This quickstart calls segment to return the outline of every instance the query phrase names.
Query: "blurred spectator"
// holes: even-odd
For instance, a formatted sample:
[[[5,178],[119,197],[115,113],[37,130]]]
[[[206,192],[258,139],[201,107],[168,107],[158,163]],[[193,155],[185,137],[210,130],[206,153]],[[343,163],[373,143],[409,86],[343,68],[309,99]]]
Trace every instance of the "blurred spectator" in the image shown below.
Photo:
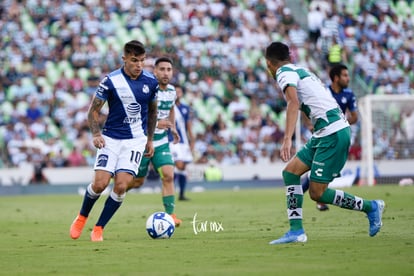
[[[349,159],[352,160],[361,160],[362,148],[361,146],[358,138],[356,138],[350,148],[349,153]]]
[[[223,174],[221,170],[217,165],[215,161],[211,160],[210,162],[209,160],[209,165],[204,171],[204,179],[209,182],[213,181],[215,182],[224,180],[223,179]]]
[[[28,121],[29,124],[38,121],[38,119],[42,117],[43,115],[38,102],[36,99],[32,99],[34,100],[31,100],[30,104],[26,111],[26,117]]]
[[[249,107],[245,102],[240,99],[240,96],[236,95],[235,95],[231,101],[228,106],[228,110],[230,113],[234,122],[237,123],[241,122],[246,119],[246,117]]]
[[[32,155],[30,161],[33,165],[33,174],[29,181],[29,184],[49,184],[49,179],[45,176],[44,172],[44,168],[51,167],[52,165],[49,158],[49,155],[44,155],[40,153],[40,150],[36,150],[36,154]]]
[[[315,8],[310,7],[310,9],[307,15],[307,19],[309,36],[310,41],[315,44],[319,38],[321,34],[321,30],[323,21],[325,17],[325,13],[321,10],[320,6],[317,5]]]
[[[83,156],[81,151],[77,147],[73,147],[72,151],[70,153],[67,158],[67,165],[70,167],[75,167],[86,166],[87,164],[85,157]]]

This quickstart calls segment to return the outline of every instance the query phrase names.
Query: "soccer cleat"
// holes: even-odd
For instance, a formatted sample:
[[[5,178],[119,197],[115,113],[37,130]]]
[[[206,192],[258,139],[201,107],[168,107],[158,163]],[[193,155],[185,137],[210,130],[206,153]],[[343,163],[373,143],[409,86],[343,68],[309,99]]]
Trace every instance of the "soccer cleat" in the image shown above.
[[[177,218],[175,214],[172,214],[170,215],[173,219],[176,227],[179,227],[181,225],[182,221],[182,220]]]
[[[291,243],[298,242],[304,243],[307,241],[307,237],[303,229],[298,230],[292,231],[293,230],[288,231],[285,235],[278,239],[269,242],[270,245],[279,244]]]
[[[367,215],[369,222],[369,235],[372,237],[376,235],[380,230],[382,226],[382,215],[384,211],[385,205],[384,201],[382,200],[373,200],[372,203],[374,208],[371,212],[367,213]]]
[[[94,227],[91,233],[91,241],[95,242],[99,242],[103,241],[103,227],[101,226],[94,226]]]
[[[329,210],[329,206],[328,205],[323,203],[317,202],[316,207],[319,211],[327,211]]]
[[[75,219],[71,225],[70,230],[70,235],[72,239],[78,239],[81,235],[83,229],[86,223],[87,219],[88,218],[80,214],[78,214],[78,215]]]

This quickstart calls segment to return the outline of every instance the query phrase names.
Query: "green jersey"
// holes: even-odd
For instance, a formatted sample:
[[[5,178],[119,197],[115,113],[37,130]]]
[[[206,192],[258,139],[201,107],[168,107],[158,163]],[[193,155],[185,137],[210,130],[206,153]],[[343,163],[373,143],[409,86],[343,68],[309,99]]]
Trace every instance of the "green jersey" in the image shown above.
[[[157,119],[159,120],[164,119],[168,119],[170,115],[171,108],[173,108],[177,97],[176,92],[174,85],[168,84],[165,90],[158,89],[157,99],[158,103],[158,110]],[[168,134],[166,129],[162,129],[156,128],[154,134],[154,138],[153,142],[154,148],[164,144],[168,143]],[[173,124],[176,122],[172,122]]]
[[[297,90],[297,95],[301,105],[300,108],[312,122],[314,126],[313,137],[322,137],[327,136],[350,125],[345,118],[336,101],[331,94],[331,92],[323,84],[318,77],[306,69],[292,64],[286,64],[278,69],[276,73],[276,79],[283,92],[287,86],[294,86]]]

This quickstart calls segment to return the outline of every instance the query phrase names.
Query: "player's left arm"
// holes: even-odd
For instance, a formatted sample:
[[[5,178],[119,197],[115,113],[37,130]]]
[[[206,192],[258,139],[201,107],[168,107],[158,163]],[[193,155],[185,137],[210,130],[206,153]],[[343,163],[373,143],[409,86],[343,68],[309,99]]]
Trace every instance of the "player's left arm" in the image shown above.
[[[147,142],[144,156],[148,157],[152,157],[154,153],[153,140],[155,130],[157,122],[157,100],[155,99],[149,103],[148,110],[147,131]]]
[[[350,101],[348,102],[347,113],[347,119],[350,125],[357,123],[358,119],[358,114],[357,107],[356,98],[354,94],[353,93],[351,98],[350,96]]]
[[[180,137],[176,129],[175,116],[175,110],[174,105],[173,105],[170,110],[169,116],[169,120],[171,124],[170,130],[173,137],[173,143],[175,144],[179,142],[180,141]]]

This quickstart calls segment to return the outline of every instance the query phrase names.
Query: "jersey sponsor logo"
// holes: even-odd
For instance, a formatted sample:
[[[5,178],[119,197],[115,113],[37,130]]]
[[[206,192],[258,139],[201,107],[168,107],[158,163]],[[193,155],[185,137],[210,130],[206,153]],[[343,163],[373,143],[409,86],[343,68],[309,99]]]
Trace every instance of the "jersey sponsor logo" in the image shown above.
[[[141,106],[137,103],[136,102],[134,103],[130,103],[127,107],[127,112],[129,117],[135,117],[139,114],[141,110]]]
[[[139,121],[141,117],[140,115],[141,109],[141,105],[135,102],[136,103],[130,103],[127,107],[126,111],[128,116],[126,117],[125,118],[123,122],[126,124],[131,124],[135,123]]]
[[[106,167],[107,165],[108,159],[108,155],[104,154],[100,154],[98,157],[97,163],[97,167]]]
[[[142,90],[143,93],[148,94],[150,90],[148,86],[149,85],[144,84]]]

